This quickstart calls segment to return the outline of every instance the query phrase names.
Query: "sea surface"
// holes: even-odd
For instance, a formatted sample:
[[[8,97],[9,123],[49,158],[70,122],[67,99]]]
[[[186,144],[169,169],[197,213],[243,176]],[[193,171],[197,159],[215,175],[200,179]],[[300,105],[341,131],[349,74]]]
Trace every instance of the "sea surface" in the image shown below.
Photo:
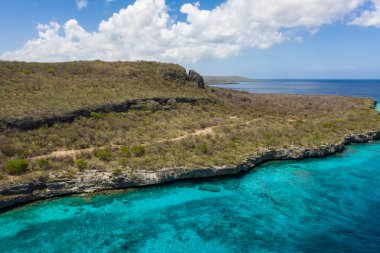
[[[242,82],[230,84],[211,85],[221,87],[256,93],[265,93],[288,94],[308,94],[331,95],[367,97],[380,99],[380,80],[305,80],[299,79],[293,80],[287,79],[283,80],[278,79],[274,80],[258,80],[254,82]]]
[[[179,182],[147,188],[133,189],[115,194],[100,194],[89,197],[69,197],[40,202],[0,214],[0,252],[205,252],[380,252],[380,141],[368,144],[352,145],[343,153],[320,159],[307,159],[300,161],[286,161],[266,163],[258,169],[239,176],[193,181]],[[241,83],[231,87],[253,92],[351,95],[380,98],[380,81],[306,81],[277,80],[263,83]]]

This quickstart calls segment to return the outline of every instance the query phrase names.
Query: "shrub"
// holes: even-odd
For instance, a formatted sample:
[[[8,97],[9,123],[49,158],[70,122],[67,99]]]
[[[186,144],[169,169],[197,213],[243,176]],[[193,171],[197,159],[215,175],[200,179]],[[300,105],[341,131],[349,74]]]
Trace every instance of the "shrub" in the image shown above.
[[[48,160],[44,159],[41,159],[37,160],[37,162],[38,166],[42,169],[50,169],[51,167],[50,162]]]
[[[100,113],[95,112],[91,112],[90,115],[91,118],[99,119],[101,117]]]
[[[121,146],[119,149],[120,154],[123,156],[128,157],[130,156],[130,152],[129,147],[125,146]]]
[[[207,143],[202,143],[198,145],[197,144],[197,148],[196,146],[198,152],[202,154],[207,154],[208,152],[208,147]]]
[[[31,75],[31,71],[29,70],[24,70],[21,72],[25,75]]]
[[[76,160],[75,159],[74,165],[75,163],[75,166],[79,168],[81,170],[85,168],[87,164],[84,158],[80,158]]]
[[[9,157],[15,156],[16,155],[18,151],[12,146],[8,145],[4,145],[1,149],[2,153]]]
[[[125,158],[119,158],[117,161],[118,164],[122,166],[126,166],[128,164],[128,160]]]
[[[116,175],[120,175],[122,172],[121,168],[113,168],[112,171],[112,173]]]
[[[6,163],[5,168],[6,172],[12,175],[16,175],[21,174],[27,171],[28,167],[28,163],[27,160],[23,159],[13,159],[15,160],[11,160]]]
[[[111,157],[111,152],[107,150],[100,150],[95,152],[95,157],[99,158],[101,160],[105,161],[109,161]]]
[[[134,146],[133,148],[132,146],[131,153],[136,157],[140,157],[144,155],[145,153],[145,148],[142,146]]]

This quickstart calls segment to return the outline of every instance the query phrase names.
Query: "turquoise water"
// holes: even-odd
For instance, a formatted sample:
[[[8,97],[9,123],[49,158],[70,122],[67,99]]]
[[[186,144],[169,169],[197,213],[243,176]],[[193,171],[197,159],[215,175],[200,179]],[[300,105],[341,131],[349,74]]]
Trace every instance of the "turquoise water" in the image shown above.
[[[0,252],[7,252],[380,252],[380,168],[378,161],[380,154],[380,142],[351,146],[346,152],[323,159],[309,159],[301,161],[272,162],[264,165],[257,170],[235,178],[221,178],[200,182],[181,182],[111,195],[98,195],[91,198],[71,197],[44,202],[11,211],[0,215]]]

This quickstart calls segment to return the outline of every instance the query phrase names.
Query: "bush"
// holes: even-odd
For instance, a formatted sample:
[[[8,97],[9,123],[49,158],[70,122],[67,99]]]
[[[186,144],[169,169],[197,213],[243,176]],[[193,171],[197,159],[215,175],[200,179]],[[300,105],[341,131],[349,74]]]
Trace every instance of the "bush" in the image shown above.
[[[90,115],[91,118],[99,119],[101,117],[100,113],[95,112],[91,112]]]
[[[324,128],[331,128],[333,125],[333,123],[331,122],[324,122],[323,125]]]
[[[87,164],[84,158],[80,158],[80,159],[75,160],[74,165],[75,163],[75,166],[79,168],[81,170],[85,168]]]
[[[198,145],[197,146],[197,151],[201,154],[207,154],[208,152],[208,147],[207,143],[202,143]]]
[[[95,152],[95,157],[99,158],[101,160],[105,161],[109,161],[111,157],[111,152],[107,150],[100,150]]]
[[[8,145],[4,145],[1,149],[2,153],[9,157],[15,156],[18,152],[13,146]]]
[[[130,152],[129,147],[125,146],[121,146],[119,149],[120,154],[123,156],[128,157],[130,156]]]
[[[133,148],[132,146],[131,153],[136,157],[140,157],[144,155],[145,153],[145,148],[142,146],[134,146]]]
[[[48,160],[44,159],[39,159],[37,162],[38,166],[42,169],[50,169],[51,167],[50,162]]]
[[[12,175],[16,175],[21,174],[27,171],[28,167],[28,163],[27,160],[23,159],[14,159],[16,160],[11,160],[6,163],[5,168],[6,172]]]
[[[31,75],[31,71],[29,70],[24,70],[21,72],[25,75]]]
[[[112,171],[113,174],[118,175],[122,174],[122,172],[121,168],[113,168]]]

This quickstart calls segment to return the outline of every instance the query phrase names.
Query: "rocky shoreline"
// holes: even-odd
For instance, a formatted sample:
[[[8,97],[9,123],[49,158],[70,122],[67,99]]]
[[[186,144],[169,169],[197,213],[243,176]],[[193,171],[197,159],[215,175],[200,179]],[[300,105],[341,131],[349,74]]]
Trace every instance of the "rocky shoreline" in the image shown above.
[[[345,146],[355,143],[363,143],[380,139],[380,130],[376,131],[371,131],[361,134],[353,134],[345,136],[341,142],[333,144],[322,145],[314,148],[292,147],[286,149],[266,150],[261,155],[252,157],[235,166],[226,166],[207,168],[192,169],[182,168],[162,169],[154,172],[148,171],[144,171],[116,174],[109,172],[90,170],[79,173],[75,179],[63,179],[51,181],[33,181],[24,184],[10,185],[4,187],[0,187],[0,211],[2,211],[31,202],[44,199],[75,194],[88,193],[106,190],[121,189],[131,187],[148,186],[178,180],[203,178],[237,174],[248,171],[267,161],[280,160],[293,160],[297,159],[322,157],[341,152],[345,149]]]

